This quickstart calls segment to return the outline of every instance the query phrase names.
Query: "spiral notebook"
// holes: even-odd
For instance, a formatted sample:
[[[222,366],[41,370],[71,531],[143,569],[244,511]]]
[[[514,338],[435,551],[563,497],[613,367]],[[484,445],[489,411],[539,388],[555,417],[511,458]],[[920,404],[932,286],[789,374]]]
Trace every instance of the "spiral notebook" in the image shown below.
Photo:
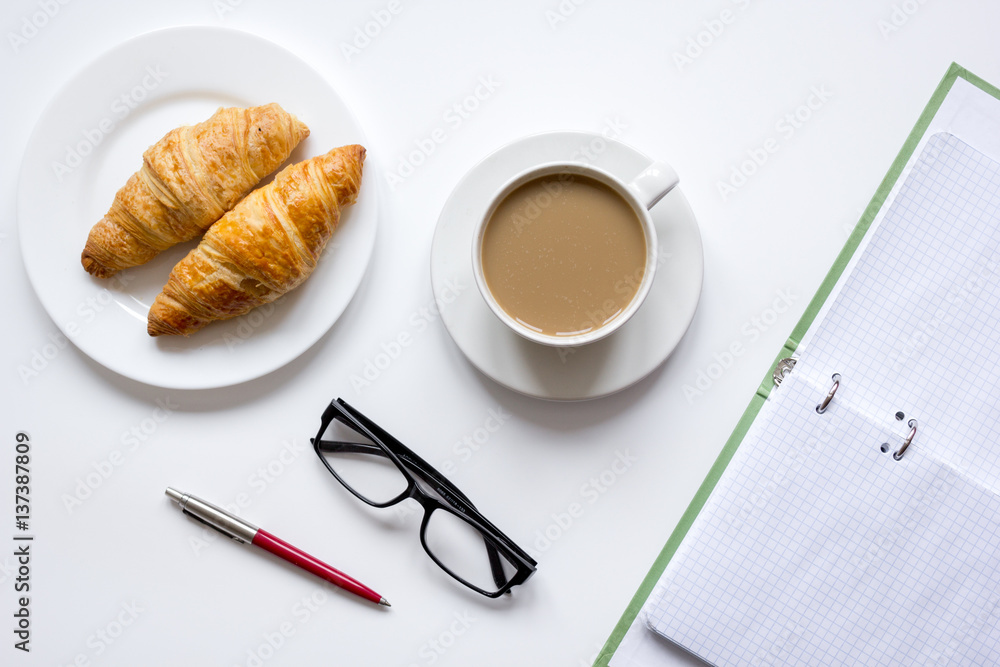
[[[954,65],[926,111],[844,253],[786,347],[773,389],[765,384],[689,511],[598,660],[598,664],[650,666],[670,662],[663,639],[715,665],[950,664],[1000,664],[1000,160],[1000,104],[998,91]]]

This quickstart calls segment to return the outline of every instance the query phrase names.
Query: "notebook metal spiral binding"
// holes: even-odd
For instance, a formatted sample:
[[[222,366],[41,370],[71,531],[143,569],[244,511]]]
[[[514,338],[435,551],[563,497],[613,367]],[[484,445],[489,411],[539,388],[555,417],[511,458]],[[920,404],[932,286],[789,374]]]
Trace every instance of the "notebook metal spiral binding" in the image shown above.
[[[823,414],[827,409],[834,397],[840,385],[841,375],[838,373],[834,373],[831,378],[833,380],[833,384],[827,395],[822,402],[816,406],[816,412],[819,414]]]
[[[905,451],[909,447],[917,432],[917,419],[910,419],[908,425],[911,429],[908,435],[899,449],[893,453],[893,459],[897,461],[901,460]]]

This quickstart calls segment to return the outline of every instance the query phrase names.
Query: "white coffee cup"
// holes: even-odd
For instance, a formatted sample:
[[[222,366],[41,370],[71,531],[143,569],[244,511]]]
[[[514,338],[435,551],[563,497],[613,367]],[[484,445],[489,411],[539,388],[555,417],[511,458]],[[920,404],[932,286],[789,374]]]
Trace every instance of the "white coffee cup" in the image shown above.
[[[479,221],[473,236],[472,253],[473,269],[477,286],[487,304],[496,317],[515,333],[533,342],[556,347],[571,347],[587,344],[607,337],[627,322],[638,310],[651,288],[658,260],[657,236],[649,209],[678,184],[678,177],[670,166],[662,162],[654,162],[628,182],[589,164],[577,162],[554,162],[535,166],[516,175],[497,190]],[[486,227],[500,203],[518,187],[536,179],[561,174],[589,177],[607,186],[621,197],[631,208],[640,223],[645,241],[646,259],[642,278],[631,300],[619,314],[607,321],[582,333],[559,335],[546,334],[525,325],[506,312],[495,299],[489,288],[483,271],[482,248]]]

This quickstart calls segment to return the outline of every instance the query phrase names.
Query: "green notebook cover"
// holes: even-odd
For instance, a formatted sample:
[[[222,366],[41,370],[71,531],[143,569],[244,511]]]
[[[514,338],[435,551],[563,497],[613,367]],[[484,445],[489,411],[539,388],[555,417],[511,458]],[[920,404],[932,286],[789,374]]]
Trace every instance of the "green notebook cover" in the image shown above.
[[[680,544],[707,500],[749,429],[773,387],[772,370],[779,360],[793,355],[802,337],[812,324],[887,198],[943,101],[957,79],[961,78],[1000,100],[1000,90],[953,62],[932,96],[842,250],[783,347],[778,354],[713,466],[638,589],[598,656],[594,667],[606,667]]]

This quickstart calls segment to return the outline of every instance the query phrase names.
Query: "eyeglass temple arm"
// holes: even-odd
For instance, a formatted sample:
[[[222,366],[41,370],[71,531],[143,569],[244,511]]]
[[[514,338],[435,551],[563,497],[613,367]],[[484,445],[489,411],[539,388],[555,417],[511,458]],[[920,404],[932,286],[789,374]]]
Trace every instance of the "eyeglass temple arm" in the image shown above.
[[[452,485],[445,479],[441,477],[423,461],[419,457],[415,458],[404,452],[396,452],[397,456],[410,468],[417,472],[426,481],[445,486],[450,493],[460,496],[463,500],[471,506],[471,501],[459,490]],[[326,452],[359,453],[376,455],[386,457],[385,453],[379,445],[345,441],[319,440],[319,450]]]
[[[337,406],[347,412],[364,427],[393,449],[394,454],[409,465],[422,473],[426,481],[432,481],[442,486],[449,493],[457,496],[475,511],[475,507],[467,496],[439,473],[427,462],[393,436],[341,399],[337,399]],[[349,423],[343,422],[361,435],[366,435]]]
[[[472,516],[489,528],[526,564],[534,568],[536,562],[525,551],[480,513],[468,498],[448,480],[441,475],[427,462],[393,436],[340,398],[329,406],[334,409],[342,409],[390,447],[398,457],[419,472],[427,481],[439,483],[448,494],[443,493],[439,487],[434,489],[446,496],[450,494],[456,496],[462,503],[454,503],[457,509]],[[345,421],[345,425],[364,435],[351,424]]]
[[[359,453],[376,455],[386,457],[385,451],[381,447],[372,444],[343,441],[320,440],[318,446],[321,451],[328,452]],[[499,553],[488,538],[484,535],[483,537],[494,580],[497,586],[505,586],[508,582]],[[436,476],[432,470],[427,470],[418,462],[413,460],[405,453],[397,453],[400,459],[416,473],[430,483],[440,494],[440,490],[434,483]],[[461,495],[460,491],[453,489],[454,493]]]
[[[414,458],[405,452],[396,452],[397,456],[410,468],[426,481],[430,483],[435,490],[440,492],[438,485],[444,486],[446,491],[459,497],[471,507],[475,508],[470,500],[460,491],[439,475],[418,457]],[[383,449],[377,445],[365,443],[327,440],[320,440],[318,447],[323,452],[361,453],[387,457]]]
[[[345,408],[349,410],[355,418],[392,449],[398,457],[420,473],[428,481],[437,484],[433,489],[446,497],[450,495],[457,497],[463,504],[456,509],[471,512],[481,521],[499,534],[504,535],[481,514],[468,497],[463,493],[452,483],[435,470],[431,465],[393,436],[349,406],[344,404]]]

